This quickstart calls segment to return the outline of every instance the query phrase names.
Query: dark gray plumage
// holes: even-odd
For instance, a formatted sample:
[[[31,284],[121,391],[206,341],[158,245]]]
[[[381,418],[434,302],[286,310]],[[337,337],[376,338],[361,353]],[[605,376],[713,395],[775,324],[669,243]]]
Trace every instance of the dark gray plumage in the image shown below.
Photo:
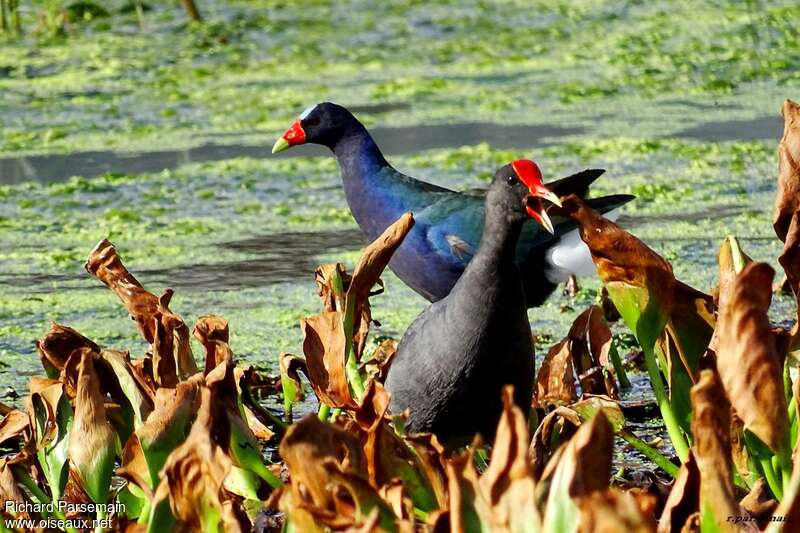
[[[386,386],[392,395],[391,409],[395,414],[409,408],[408,430],[412,432],[434,432],[448,448],[467,443],[477,431],[487,438],[492,438],[501,410],[501,389],[506,384],[514,385],[515,401],[526,415],[530,408],[534,375],[534,350],[522,281],[515,259],[515,248],[524,223],[528,218],[525,205],[534,205],[541,210],[541,200],[532,198],[528,188],[517,180],[510,164],[498,170],[486,195],[484,229],[477,252],[449,294],[429,307],[415,319],[402,338],[387,377]]]

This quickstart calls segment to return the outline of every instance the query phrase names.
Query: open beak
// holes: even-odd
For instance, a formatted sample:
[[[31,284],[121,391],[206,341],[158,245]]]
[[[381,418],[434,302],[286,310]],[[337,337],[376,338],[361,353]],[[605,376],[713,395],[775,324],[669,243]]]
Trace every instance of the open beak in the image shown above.
[[[292,146],[306,143],[306,136],[301,123],[301,119],[296,119],[287,131],[280,137],[277,140],[273,146],[272,153],[275,154],[287,149]]]
[[[558,196],[543,185],[534,192],[532,194],[550,202],[560,208],[563,207],[561,202]]]
[[[512,167],[520,181],[528,187],[529,195],[526,199],[526,210],[529,216],[535,220],[549,232],[554,234],[554,228],[551,220],[548,215],[541,200],[546,200],[559,207],[562,207],[562,203],[557,195],[551,191],[543,184],[541,172],[538,167],[533,161],[527,160],[517,160],[512,163]]]
[[[539,198],[532,196],[528,196],[526,200],[526,210],[529,216],[536,221],[550,233],[554,235],[554,228],[552,222]]]

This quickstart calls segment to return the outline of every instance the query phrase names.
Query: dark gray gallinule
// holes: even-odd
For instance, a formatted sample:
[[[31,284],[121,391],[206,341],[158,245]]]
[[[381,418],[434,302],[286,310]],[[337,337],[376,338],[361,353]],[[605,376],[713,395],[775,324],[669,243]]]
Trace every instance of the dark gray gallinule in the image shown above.
[[[501,412],[501,389],[506,384],[514,385],[515,401],[527,414],[530,408],[534,375],[534,351],[521,275],[515,260],[515,250],[526,220],[533,217],[547,230],[552,231],[553,225],[543,205],[542,198],[560,205],[559,199],[543,186],[539,169],[532,161],[518,160],[497,170],[485,199],[485,222],[477,251],[449,294],[431,305],[415,319],[402,338],[386,378],[386,387],[391,393],[391,410],[396,413],[409,409],[407,429],[412,432],[434,432],[448,448],[466,443],[477,432],[488,438],[492,437]]]
[[[405,211],[414,212],[416,224],[392,258],[389,266],[402,281],[430,301],[440,300],[448,294],[476,252],[483,231],[484,215],[484,198],[482,194],[460,193],[412,178],[394,169],[386,160],[366,128],[344,107],[331,103],[321,103],[307,109],[275,143],[273,154],[292,146],[307,143],[322,144],[332,150],[340,166],[347,201],[355,220],[370,240],[374,240]],[[593,275],[595,271],[588,250],[579,237],[573,223],[565,218],[555,225],[553,234],[529,222],[522,227],[516,250],[516,262],[520,269],[528,308],[540,305],[562,281],[566,281],[571,274]],[[603,170],[589,169],[549,184],[548,188],[562,197],[572,193],[584,198],[593,181],[602,174]],[[589,204],[596,212],[605,213],[621,206],[633,197],[625,195],[614,195],[590,200]]]

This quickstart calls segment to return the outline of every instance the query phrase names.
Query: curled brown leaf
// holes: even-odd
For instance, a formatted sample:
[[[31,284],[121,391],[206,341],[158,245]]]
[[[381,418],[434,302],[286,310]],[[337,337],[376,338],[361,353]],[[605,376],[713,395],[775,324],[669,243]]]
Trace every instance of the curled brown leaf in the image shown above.
[[[303,347],[309,374],[309,379],[314,390],[321,401],[333,407],[345,407],[354,408],[358,405],[351,395],[345,369],[345,346],[346,342],[341,313],[337,312],[326,312],[304,319],[301,324],[304,337]]]
[[[90,253],[85,264],[85,269],[109,287],[121,300],[139,327],[141,334],[147,342],[153,343],[155,336],[155,318],[158,311],[159,302],[157,297],[144,289],[142,285],[124,266],[113,244],[104,238],[95,247]]]
[[[779,168],[778,185],[773,218],[773,227],[780,240],[785,241],[793,215],[800,207],[800,105],[788,98],[783,104],[784,132],[778,148]]]
[[[503,389],[503,410],[499,421],[489,466],[480,478],[479,485],[491,508],[491,530],[506,531],[521,531],[528,524],[539,522],[539,514],[534,501],[534,482],[532,469],[528,461],[528,428],[527,419],[514,402],[512,387],[508,386]]]
[[[27,413],[17,410],[12,410],[4,416],[0,423],[0,445],[10,440],[24,440],[26,435],[29,431],[30,427],[30,419]]]
[[[280,453],[292,477],[291,487],[293,504],[309,506],[331,512],[335,511],[333,496],[328,487],[328,472],[323,463],[326,458],[335,461],[343,470],[367,479],[367,465],[357,436],[331,424],[320,422],[315,415],[308,415],[300,421],[290,426],[280,445]]]
[[[103,393],[100,388],[100,381],[94,368],[94,354],[89,348],[82,348],[77,386],[77,392],[74,402],[74,421],[69,437],[68,454],[72,473],[83,491],[96,503],[105,503],[108,494],[116,453],[116,433],[107,419]]]
[[[639,502],[632,492],[625,492],[613,489],[609,489],[605,491],[596,491],[581,499],[580,504],[581,515],[579,533],[615,533],[619,532],[634,533],[649,533],[655,531],[654,519],[640,506]]]
[[[788,445],[788,424],[787,409],[783,386],[782,372],[783,362],[776,349],[774,336],[770,327],[768,313],[771,297],[771,285],[775,270],[765,263],[750,263],[735,277],[730,301],[720,311],[717,327],[717,367],[727,395],[745,426],[777,453]]]
[[[229,338],[229,329],[228,322],[222,317],[214,315],[207,315],[199,317],[194,327],[193,332],[194,337],[203,345],[205,352],[205,359],[204,374],[208,374],[220,363],[230,355],[230,350],[228,346]]]
[[[231,467],[231,460],[222,448],[215,443],[212,434],[214,430],[212,413],[213,403],[211,390],[206,387],[200,387],[200,407],[187,439],[171,453],[167,459],[162,472],[162,478],[155,497],[156,501],[168,497],[172,512],[180,521],[196,530],[201,529],[204,522],[204,514],[211,509],[216,509],[222,520],[226,515],[222,504],[228,499],[223,490],[223,483]],[[241,529],[237,522],[225,521],[225,531],[236,531]]]
[[[680,533],[692,516],[699,509],[700,487],[700,475],[694,454],[690,452],[687,458],[683,463],[667,499],[659,521],[658,528],[658,533]]]
[[[565,338],[550,349],[544,359],[537,375],[534,399],[537,407],[548,405],[563,405],[571,403],[577,399],[577,392],[575,384],[573,361],[573,355],[571,351],[571,342],[569,338]]]
[[[100,351],[99,346],[72,328],[58,324],[53,323],[47,334],[40,340],[36,342],[36,348],[42,358],[47,360],[59,371],[63,370],[70,355],[76,350],[83,348],[88,348],[96,353]]]
[[[701,513],[709,513],[717,527],[724,531],[736,531],[738,527],[727,521],[727,517],[741,515],[744,511],[740,509],[734,494],[730,436],[730,405],[717,372],[713,368],[701,370],[698,382],[691,390],[691,396],[693,411],[692,430],[694,438],[693,450],[700,478],[699,506]]]
[[[579,223],[581,237],[590,249],[598,274],[604,283],[620,282],[639,287],[648,286],[658,291],[661,296],[660,301],[661,305],[668,305],[674,282],[671,265],[654,252],[641,241],[612,222],[603,217],[586,205],[584,201],[573,194],[561,200],[565,213]]]

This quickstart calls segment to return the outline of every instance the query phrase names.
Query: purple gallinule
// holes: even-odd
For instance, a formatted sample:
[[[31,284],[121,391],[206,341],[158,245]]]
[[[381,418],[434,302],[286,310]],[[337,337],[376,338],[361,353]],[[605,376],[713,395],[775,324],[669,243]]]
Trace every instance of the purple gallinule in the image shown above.
[[[534,375],[534,351],[521,273],[515,259],[515,251],[526,221],[530,216],[549,232],[554,228],[541,200],[546,199],[560,206],[559,199],[543,186],[539,169],[533,161],[519,160],[498,169],[486,195],[483,231],[477,251],[448,295],[430,306],[413,321],[401,339],[387,376],[386,387],[391,393],[391,410],[396,413],[409,409],[407,429],[412,432],[434,432],[448,448],[465,443],[477,432],[488,438],[492,437],[502,408],[501,391],[505,384],[514,384],[515,403],[527,414],[530,408]]]
[[[460,193],[410,177],[394,169],[386,160],[365,127],[344,107],[331,103],[320,103],[307,109],[275,143],[273,154],[292,146],[307,143],[322,144],[332,150],[340,166],[347,201],[355,220],[370,240],[374,240],[405,211],[414,212],[416,224],[392,258],[389,266],[402,281],[430,301],[440,300],[448,294],[476,252],[483,229],[484,217],[484,199],[482,194]],[[588,249],[581,241],[571,220],[562,217],[554,219],[553,232],[545,231],[535,224],[528,223],[523,226],[516,250],[516,260],[521,272],[527,307],[539,306],[561,282],[566,281],[571,274],[590,275],[595,272]],[[575,194],[583,198],[587,193],[590,185],[604,170],[590,169],[548,184],[547,188],[559,195]],[[588,200],[589,205],[598,212],[605,213],[619,207],[634,197],[626,195],[615,195]]]

